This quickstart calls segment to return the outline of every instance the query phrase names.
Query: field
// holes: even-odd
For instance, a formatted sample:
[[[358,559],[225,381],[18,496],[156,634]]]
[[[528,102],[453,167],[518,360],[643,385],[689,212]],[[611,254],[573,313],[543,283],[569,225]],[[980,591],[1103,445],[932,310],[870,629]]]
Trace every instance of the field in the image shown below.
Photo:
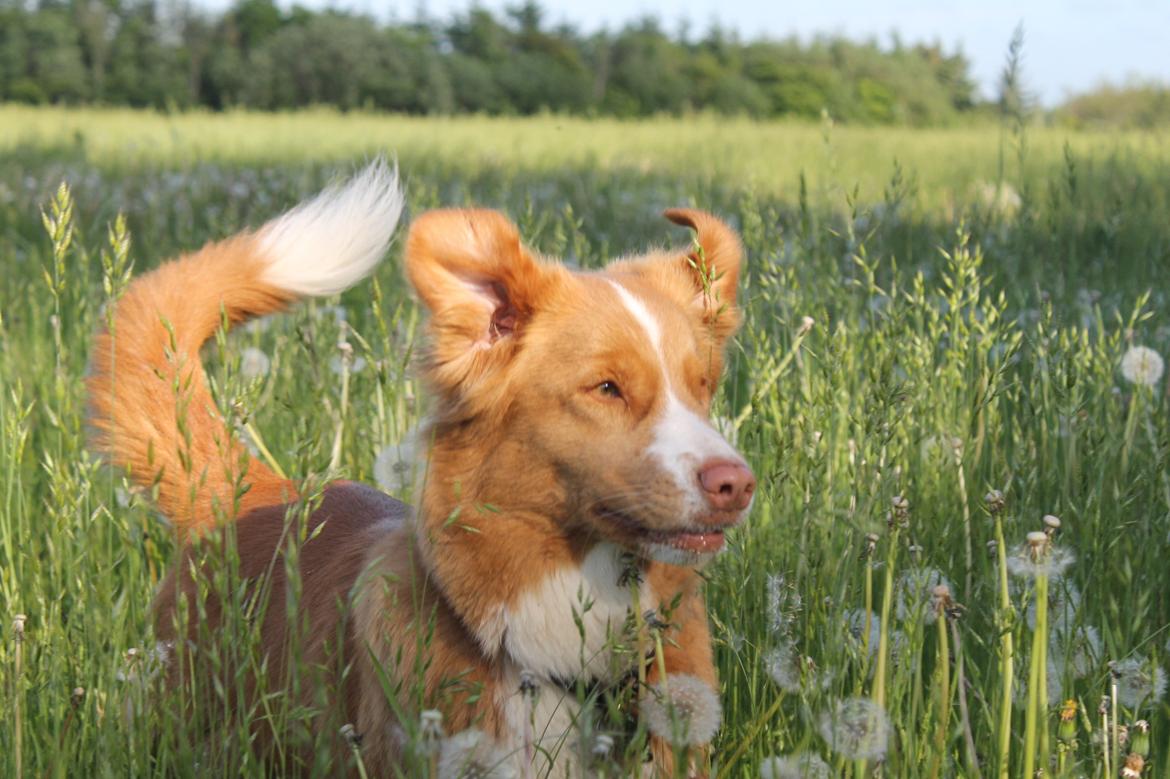
[[[722,120],[419,119],[326,113],[186,115],[0,107],[0,739],[2,776],[264,775],[240,726],[212,722],[221,748],[206,752],[196,723],[152,709],[150,595],[175,552],[171,533],[142,494],[85,452],[84,382],[89,338],[132,271],[269,218],[376,152],[397,153],[413,215],[433,206],[477,203],[508,211],[531,246],[589,268],[649,244],[680,240],[660,211],[689,203],[725,216],[741,230],[749,258],[742,284],[746,314],[716,406],[717,423],[747,455],[761,482],[753,514],[709,572],[707,588],[722,684],[723,724],[714,748],[715,776],[1024,776],[1117,777],[1129,759],[1142,776],[1170,777],[1170,706],[1165,695],[1170,640],[1170,392],[1157,355],[1170,355],[1170,140],[1164,133],[1091,135],[1005,125],[923,131]],[[205,352],[218,401],[245,434],[288,474],[374,480],[407,499],[381,452],[406,439],[428,405],[411,372],[420,318],[402,279],[399,241],[371,284],[221,338]],[[270,715],[294,728],[309,718],[273,697]],[[236,638],[246,654],[249,627],[241,620]]]

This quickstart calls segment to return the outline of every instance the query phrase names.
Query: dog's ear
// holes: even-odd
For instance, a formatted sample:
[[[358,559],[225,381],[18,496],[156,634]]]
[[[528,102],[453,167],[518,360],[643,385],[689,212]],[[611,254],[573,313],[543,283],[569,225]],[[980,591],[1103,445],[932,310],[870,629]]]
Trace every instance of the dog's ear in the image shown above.
[[[704,324],[708,326],[720,345],[735,332],[741,322],[741,313],[736,305],[738,277],[743,255],[742,245],[736,232],[720,219],[704,211],[692,209],[676,208],[665,210],[664,216],[676,224],[687,227],[694,231],[694,245],[669,261],[681,265],[686,276],[690,281],[693,294],[692,305],[697,308]]]
[[[430,314],[431,350],[428,374],[441,390],[471,389],[476,381],[506,363],[514,355],[520,333],[551,282],[551,273],[522,246],[517,228],[498,211],[474,209],[451,209],[426,212],[414,221],[407,240],[405,263],[408,278]]]

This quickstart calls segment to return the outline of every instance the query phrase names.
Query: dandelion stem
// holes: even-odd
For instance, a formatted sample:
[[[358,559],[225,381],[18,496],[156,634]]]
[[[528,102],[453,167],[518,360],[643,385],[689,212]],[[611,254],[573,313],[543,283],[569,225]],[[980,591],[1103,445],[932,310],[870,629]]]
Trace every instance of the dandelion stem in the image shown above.
[[[954,648],[956,673],[956,686],[965,745],[965,753],[967,769],[967,775],[977,779],[981,779],[982,775],[979,767],[978,754],[971,725],[966,693],[965,665],[960,633],[957,621],[951,620],[950,626]]]
[[[1036,600],[1036,627],[1033,646],[1038,658],[1038,680],[1037,693],[1038,697],[1037,724],[1039,731],[1039,765],[1046,771],[1049,764],[1050,744],[1048,723],[1050,706],[1048,694],[1048,674],[1047,651],[1049,641],[1048,614],[1048,595],[1049,581],[1047,573],[1041,571],[1037,577]]]
[[[995,512],[995,529],[997,545],[997,559],[999,571],[999,596],[1000,602],[998,628],[1000,636],[1000,664],[1001,694],[998,739],[998,776],[1002,779],[1009,777],[1011,737],[1012,703],[1014,680],[1013,614],[1008,586],[1007,554],[1003,531],[1002,512]]]
[[[950,656],[947,631],[948,618],[944,613],[940,613],[936,621],[938,628],[938,652],[939,698],[938,702],[939,719],[935,739],[935,747],[929,775],[934,779],[940,775],[946,748],[950,703]]]

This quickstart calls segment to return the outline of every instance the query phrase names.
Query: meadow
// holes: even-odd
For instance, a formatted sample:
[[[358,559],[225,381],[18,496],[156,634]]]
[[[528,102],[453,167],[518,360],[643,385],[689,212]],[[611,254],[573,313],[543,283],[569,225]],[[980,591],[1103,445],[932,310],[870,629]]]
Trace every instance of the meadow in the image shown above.
[[[587,268],[648,245],[682,238],[660,215],[665,207],[692,204],[724,216],[741,231],[749,259],[741,285],[746,317],[714,408],[716,423],[746,454],[761,482],[752,515],[706,575],[724,719],[713,751],[714,777],[867,776],[1170,776],[1170,704],[1165,695],[1170,638],[1170,393],[1159,355],[1170,355],[1170,139],[1166,133],[1080,133],[1006,124],[929,130],[754,122],[707,117],[644,120],[407,118],[325,112],[166,115],[119,110],[0,108],[0,713],[0,774],[7,776],[269,775],[248,748],[247,726],[215,721],[214,709],[189,720],[159,708],[149,611],[152,590],[175,556],[173,535],[144,494],[86,452],[84,383],[90,337],[129,278],[173,254],[266,220],[378,152],[397,155],[409,198],[408,217],[430,207],[474,203],[506,210],[531,246]],[[404,451],[428,401],[411,372],[420,337],[419,312],[402,279],[399,240],[371,283],[219,338],[205,352],[216,400],[261,454],[289,475],[365,479],[409,500]],[[272,696],[266,715],[304,731],[311,715]],[[245,655],[255,646],[242,619],[231,639]],[[203,728],[214,731],[218,748],[208,753]],[[315,772],[332,770],[323,750]]]

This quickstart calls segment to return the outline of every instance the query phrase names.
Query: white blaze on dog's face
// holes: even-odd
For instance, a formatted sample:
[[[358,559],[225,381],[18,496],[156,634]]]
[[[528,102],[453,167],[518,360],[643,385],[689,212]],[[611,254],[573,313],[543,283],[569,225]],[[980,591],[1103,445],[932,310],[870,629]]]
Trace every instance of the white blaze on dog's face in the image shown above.
[[[481,439],[493,442],[493,465],[515,475],[516,489],[555,497],[557,517],[567,525],[667,563],[698,564],[724,547],[724,530],[747,515],[756,483],[743,458],[708,422],[709,405],[721,373],[726,341],[739,325],[735,286],[742,253],[737,236],[718,219],[699,211],[677,210],[666,213],[671,220],[694,228],[703,252],[659,251],[615,262],[599,273],[572,273],[556,263],[538,261],[521,246],[516,229],[495,211],[442,211],[424,215],[412,230],[406,259],[411,279],[432,314],[433,349],[427,375],[442,397],[440,415],[483,427]]]

